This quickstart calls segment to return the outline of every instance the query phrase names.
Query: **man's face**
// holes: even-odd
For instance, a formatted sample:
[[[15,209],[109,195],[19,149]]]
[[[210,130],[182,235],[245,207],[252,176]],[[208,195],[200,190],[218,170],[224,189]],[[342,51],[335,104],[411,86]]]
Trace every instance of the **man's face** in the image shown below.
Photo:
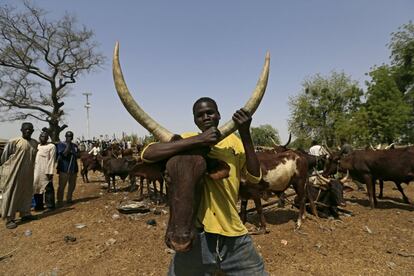
[[[72,132],[68,132],[65,134],[66,142],[71,142],[73,139],[73,133]]]
[[[47,133],[42,132],[39,137],[39,140],[42,145],[46,144],[48,140],[48,138],[49,138]]]
[[[197,126],[200,130],[204,132],[205,131],[212,127],[218,127],[219,121],[221,119],[220,114],[213,103],[207,101],[205,102],[201,102],[197,104],[194,108],[194,121]]]
[[[28,124],[23,124],[21,129],[22,135],[23,138],[26,139],[31,139],[31,136],[34,131],[33,126],[34,125]]]

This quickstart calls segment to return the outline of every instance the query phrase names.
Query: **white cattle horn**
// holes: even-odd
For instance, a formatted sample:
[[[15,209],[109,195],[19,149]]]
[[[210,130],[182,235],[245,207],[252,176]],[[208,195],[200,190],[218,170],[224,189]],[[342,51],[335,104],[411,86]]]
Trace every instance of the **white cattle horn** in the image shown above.
[[[113,76],[116,89],[121,100],[127,110],[136,120],[139,123],[158,139],[163,142],[167,142],[173,137],[173,133],[172,133],[163,127],[150,117],[136,102],[131,95],[124,79],[119,61],[119,43],[117,42],[115,46],[113,58]],[[253,115],[260,103],[264,95],[268,80],[270,60],[270,55],[267,51],[266,55],[265,62],[262,72],[255,89],[247,102],[243,108],[246,111],[251,115]],[[225,138],[237,129],[237,127],[234,121],[230,120],[219,128],[221,135],[220,140]]]
[[[124,79],[119,60],[119,44],[120,43],[116,42],[113,58],[113,76],[116,89],[119,96],[124,106],[134,119],[151,133],[159,140],[162,142],[168,142],[173,137],[173,133],[172,133],[163,127],[150,117],[136,102],[131,95],[127,86]]]
[[[260,77],[257,83],[256,87],[251,96],[249,100],[248,100],[243,108],[246,111],[251,115],[253,115],[260,103],[264,95],[267,85],[269,73],[270,60],[270,56],[269,52],[266,53],[265,62]],[[225,138],[237,129],[235,122],[231,118],[231,120],[227,122],[222,126],[218,127],[221,134],[220,140]]]

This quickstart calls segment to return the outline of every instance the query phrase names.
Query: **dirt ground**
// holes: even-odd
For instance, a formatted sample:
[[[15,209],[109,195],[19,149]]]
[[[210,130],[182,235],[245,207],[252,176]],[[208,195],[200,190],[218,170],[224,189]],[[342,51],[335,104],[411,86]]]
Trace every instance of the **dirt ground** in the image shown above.
[[[130,215],[120,214],[116,208],[122,200],[138,198],[137,192],[130,193],[122,191],[115,193],[107,193],[101,186],[103,179],[101,173],[91,174],[92,183],[84,184],[79,178],[73,204],[51,212],[38,212],[39,220],[21,224],[14,230],[7,230],[2,222],[0,229],[0,275],[165,275],[172,255],[167,249],[164,243],[164,235],[168,218],[168,208],[161,206],[144,215]],[[353,191],[345,195],[348,204],[346,208],[355,214],[351,217],[342,217],[341,221],[322,219],[318,221],[311,217],[304,221],[301,231],[294,233],[294,222],[297,216],[297,210],[288,205],[284,208],[272,207],[265,212],[270,234],[253,236],[254,241],[265,262],[266,270],[272,275],[414,275],[414,206],[402,203],[400,194],[391,183],[386,183],[384,197],[376,210],[370,210],[365,192]],[[403,186],[409,198],[414,201],[414,184]],[[248,228],[253,227],[258,218],[253,212],[249,219]],[[118,181],[118,188],[126,188],[128,184]],[[147,225],[147,221],[152,219],[156,221],[156,226]],[[65,236],[75,237],[77,241],[65,241]]]

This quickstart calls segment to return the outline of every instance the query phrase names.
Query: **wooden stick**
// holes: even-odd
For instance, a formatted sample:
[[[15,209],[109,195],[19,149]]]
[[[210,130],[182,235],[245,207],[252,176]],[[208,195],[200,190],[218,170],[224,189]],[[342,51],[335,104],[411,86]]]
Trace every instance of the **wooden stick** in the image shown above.
[[[6,258],[18,249],[19,248],[16,248],[11,251],[1,256],[0,257],[0,261]]]
[[[279,202],[279,198],[278,200],[274,200],[266,203],[264,204],[262,204],[262,208],[264,208],[270,206]],[[256,207],[252,208],[251,208],[246,211],[246,213],[250,213],[256,211]],[[291,192],[293,193],[287,194],[286,193],[285,198],[291,197],[292,196],[297,194],[295,192]]]

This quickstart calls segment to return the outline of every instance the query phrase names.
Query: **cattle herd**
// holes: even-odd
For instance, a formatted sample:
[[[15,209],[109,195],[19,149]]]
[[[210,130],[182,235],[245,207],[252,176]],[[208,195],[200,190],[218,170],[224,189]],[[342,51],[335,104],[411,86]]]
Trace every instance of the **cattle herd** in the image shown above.
[[[408,183],[414,179],[414,147],[408,147],[400,149],[368,150],[357,150],[347,155],[341,156],[337,153],[330,151],[323,165],[325,169],[320,173],[313,173],[315,167],[321,167],[320,160],[304,152],[287,148],[287,145],[256,151],[263,175],[261,182],[254,185],[242,181],[240,186],[241,208],[240,213],[242,220],[246,221],[247,201],[252,198],[256,205],[256,209],[260,216],[260,232],[267,232],[261,198],[274,194],[278,195],[282,204],[286,196],[285,191],[292,186],[296,195],[294,202],[299,211],[295,229],[300,229],[307,209],[316,216],[332,216],[338,218],[340,212],[347,212],[344,208],[343,191],[351,188],[345,184],[349,177],[366,184],[371,207],[375,208],[376,203],[375,190],[375,181],[394,181],[403,195],[405,201],[409,202],[401,187],[401,183]],[[207,174],[214,179],[227,177],[229,167],[217,160],[211,160],[208,156],[208,149],[199,149],[174,155],[170,159],[147,165],[162,175],[166,170],[168,177],[163,178],[167,184],[167,196],[170,209],[170,215],[165,238],[167,246],[179,252],[187,251],[191,247],[195,236],[194,221],[198,203],[201,195],[199,184],[202,176]],[[119,44],[116,42],[113,58],[113,75],[115,87],[119,97],[125,108],[138,123],[149,131],[157,139],[162,142],[169,142],[182,138],[166,129],[147,114],[133,98],[126,84],[121,68],[119,58]],[[267,52],[264,65],[255,89],[244,106],[244,110],[253,115],[258,107],[265,92],[269,75],[270,56]],[[224,139],[238,128],[234,121],[230,120],[219,126],[220,139]],[[117,166],[130,169],[132,177],[143,162],[136,161],[135,165],[129,161],[123,161]],[[104,166],[112,166],[110,162],[104,160],[102,164],[105,174],[117,175],[117,169],[110,168]],[[341,173],[343,177],[337,179],[333,176]],[[141,178],[146,177],[145,173],[140,173]],[[140,168],[141,172],[148,170]]]
[[[267,233],[266,223],[261,200],[273,195],[279,196],[279,204],[283,205],[286,196],[284,192],[289,188],[293,188],[295,196],[293,203],[299,210],[296,228],[300,228],[304,218],[306,210],[315,216],[324,218],[331,217],[338,219],[340,213],[351,213],[345,209],[345,203],[343,193],[353,189],[349,184],[351,179],[365,184],[371,208],[375,208],[377,202],[375,188],[377,179],[380,185],[379,198],[383,196],[383,181],[393,181],[402,195],[404,202],[410,203],[403,190],[401,183],[408,183],[414,180],[414,146],[378,150],[374,149],[355,150],[349,154],[340,156],[339,153],[328,150],[329,154],[324,160],[324,170],[319,172],[315,168],[315,157],[304,152],[287,148],[287,145],[256,150],[263,174],[263,180],[258,184],[250,184],[243,181],[240,186],[240,215],[244,224],[247,219],[247,200],[253,200],[260,219],[259,226],[256,233]],[[197,183],[201,175],[189,176],[193,181],[183,189],[172,185],[164,191],[164,183],[174,182],[180,176],[172,174],[165,175],[169,167],[171,172],[190,171],[188,167],[178,168],[190,164],[194,166],[206,166],[207,173],[214,177],[226,177],[221,172],[226,171],[225,165],[206,159],[204,152],[200,158],[178,156],[167,162],[147,163],[140,161],[139,153],[128,150],[122,150],[115,145],[110,147],[97,156],[82,152],[81,157],[82,167],[81,172],[84,182],[88,182],[88,171],[102,171],[108,186],[108,192],[116,190],[115,179],[116,175],[124,181],[128,176],[130,181],[129,192],[139,189],[140,198],[144,196],[144,183],[148,184],[146,190],[151,198],[161,202],[165,201],[168,197],[173,198],[182,197],[188,191],[192,191],[187,199],[170,205],[172,215],[179,214],[180,218],[188,224],[186,228],[191,228],[196,206],[192,206],[199,196]],[[167,230],[167,244],[176,249],[181,247],[176,244],[172,245],[174,238],[169,236],[174,234]],[[181,158],[190,158],[192,162],[184,162]]]

